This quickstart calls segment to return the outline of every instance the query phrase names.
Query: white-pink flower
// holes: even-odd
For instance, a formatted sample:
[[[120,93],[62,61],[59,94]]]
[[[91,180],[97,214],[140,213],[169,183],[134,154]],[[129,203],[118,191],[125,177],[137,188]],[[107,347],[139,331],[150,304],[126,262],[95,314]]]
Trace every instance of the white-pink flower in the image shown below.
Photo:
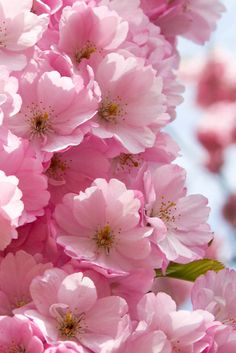
[[[138,304],[138,317],[139,323],[130,339],[126,352],[128,353],[134,346],[137,353],[141,353],[146,345],[149,349],[148,352],[167,353],[176,353],[180,352],[189,353],[203,353],[209,345],[206,339],[205,341],[207,327],[212,325],[214,319],[213,315],[200,310],[191,312],[190,311],[182,310],[176,311],[176,304],[167,294],[160,292],[156,296],[152,293],[145,294]],[[158,350],[154,350],[156,346]]]
[[[22,200],[24,204],[24,209],[19,221],[19,225],[34,221],[36,217],[44,214],[44,208],[48,203],[50,196],[49,192],[47,190],[47,178],[43,174],[43,168],[42,163],[38,157],[36,156],[34,151],[27,140],[20,139],[14,135],[8,130],[4,136],[0,136],[0,168],[8,175],[15,175],[19,180],[18,186],[22,193]]]
[[[64,198],[62,204],[58,205],[55,210],[55,218],[58,228],[58,243],[66,248],[65,250],[68,255],[79,260],[88,266],[93,267],[97,270],[109,275],[125,274],[139,266],[139,260],[147,259],[150,252],[150,242],[149,237],[152,232],[152,227],[141,227],[139,211],[141,204],[134,191],[126,189],[125,185],[116,179],[112,179],[108,182],[103,179],[96,179],[91,187],[82,192],[78,195],[72,194],[67,194]]]
[[[184,305],[189,298],[193,284],[190,282],[182,280],[172,278],[162,277],[158,277],[154,279],[154,283],[152,288],[152,292],[156,293],[161,292],[159,291],[164,292],[172,297],[172,298],[176,303],[178,308],[182,306],[180,305]]]
[[[225,8],[221,1],[217,0],[188,0],[168,1],[142,0],[141,3],[144,10],[150,18],[153,21],[158,25],[166,36],[172,36],[181,35],[199,44],[203,44],[209,39],[211,34],[216,28],[216,24]]]
[[[109,156],[114,157],[110,159],[110,169],[109,176],[120,180],[125,183],[128,188],[137,189],[143,192],[144,191],[143,182],[144,173],[150,168],[152,169],[159,165],[166,164],[172,162],[178,155],[179,151],[179,147],[171,137],[167,134],[163,132],[156,133],[156,140],[154,146],[150,148],[145,149],[145,151],[137,154],[128,153],[124,148],[122,153],[117,154],[117,147],[120,152],[120,148],[115,145],[113,141],[109,144],[106,153]]]
[[[194,309],[201,309],[206,310],[210,312],[214,315],[216,319],[222,322],[223,324],[232,326],[235,330],[236,326],[236,270],[225,269],[217,273],[213,271],[208,271],[205,275],[198,278],[194,284],[192,291],[192,301]]]
[[[144,66],[143,62],[131,56],[127,58],[117,53],[111,53],[106,56],[99,65],[95,73],[95,77],[100,87],[102,94],[102,99],[99,106],[97,115],[93,118],[94,126],[92,129],[93,134],[103,139],[114,138],[128,151],[132,153],[144,152],[145,148],[149,148],[153,146],[155,142],[155,133],[169,121],[169,117],[166,113],[165,98],[162,92],[162,79],[155,76],[155,73],[150,66]]]
[[[106,178],[108,173],[109,165],[108,160],[104,155],[105,144],[98,139],[90,137],[84,139],[80,145],[66,150],[62,153],[54,153],[45,172],[45,173],[48,178],[48,189],[51,195],[50,201],[54,204],[61,202],[63,197],[66,193],[78,193],[85,190],[86,187],[89,187],[95,178]]]
[[[182,94],[184,90],[184,87],[178,83],[174,69],[178,67],[179,57],[174,44],[169,41],[161,32],[160,28],[149,21],[143,13],[139,21],[139,16],[135,10],[134,15],[130,20],[131,23],[128,38],[122,45],[122,49],[124,48],[137,57],[144,59],[146,65],[151,65],[155,70],[157,75],[163,79],[163,93],[166,97],[167,111],[173,119],[175,116],[175,108],[183,101]],[[111,1],[112,6],[115,2],[117,7],[119,7],[121,1]],[[123,0],[123,11],[127,6],[125,1]],[[128,16],[125,12],[124,15]]]
[[[10,317],[4,316],[0,316],[0,353],[10,352],[8,353],[13,352],[42,353],[44,352],[44,347],[43,343],[37,334],[30,320],[20,315],[16,315],[18,316]]]
[[[105,6],[99,6],[93,7],[86,5],[84,1],[76,1],[71,8],[70,6],[64,8],[60,22],[59,33],[60,37],[58,46],[60,50],[70,56],[73,62],[79,64],[83,61],[87,62],[91,65],[93,61],[93,56],[100,56],[116,49],[126,38],[128,30],[128,23],[122,20],[115,11],[111,11]]]
[[[0,66],[0,126],[1,126],[3,122],[4,116],[12,116],[17,113],[19,112],[21,105],[21,98],[19,94],[17,94],[18,86],[18,82],[16,78],[12,76],[9,75],[9,73],[8,69],[4,66]]]
[[[10,243],[13,238],[17,238],[17,233],[16,228],[19,222],[19,218],[22,214],[24,206],[22,200],[22,193],[18,187],[19,181],[15,176],[6,176],[4,172],[0,169],[0,196],[1,194],[0,201],[0,227],[1,231],[0,238],[0,250],[4,250]]]
[[[5,256],[1,261],[0,266],[0,315],[11,315],[20,308],[28,304],[32,301],[29,288],[32,280],[37,276],[43,274],[45,270],[51,267],[50,263],[45,264],[41,263],[41,259],[40,254],[33,256],[21,250],[14,254],[10,253]]]
[[[235,353],[236,349],[236,334],[235,330],[234,330],[228,326],[220,325],[216,325],[218,326],[214,326],[208,330],[208,333],[211,338],[212,335],[212,344],[209,350],[207,350],[207,353]]]
[[[26,54],[25,50],[35,45],[42,36],[43,32],[47,29],[48,23],[48,19],[47,15],[42,15],[38,16],[31,12],[31,9],[33,4],[33,0],[26,0],[22,1],[14,0],[9,1],[1,0],[0,3],[0,62],[12,70],[21,70],[26,64]]]
[[[52,225],[51,210],[48,208],[44,216],[38,218],[34,222],[28,223],[24,225],[17,228],[18,235],[18,239],[13,239],[9,246],[5,249],[4,253],[5,257],[8,253],[15,253],[20,250],[22,250],[33,256],[40,254],[43,258],[44,262],[50,262],[54,264],[62,263],[68,259],[64,253],[63,249],[58,247],[54,234]]]
[[[49,343],[56,343],[62,341],[72,341],[90,349],[96,353],[107,353],[117,349],[123,339],[129,335],[129,317],[127,314],[128,308],[126,303],[122,298],[115,296],[105,297],[98,299],[96,288],[92,280],[81,273],[74,273],[70,275],[60,269],[56,269],[47,270],[43,276],[35,278],[31,285],[31,293],[36,309],[27,311],[26,315],[30,317],[38,326]]]
[[[210,155],[217,153],[220,155],[220,152],[227,148],[230,144],[234,143],[235,138],[236,122],[235,112],[236,110],[236,104],[227,102],[219,102],[211,105],[205,112],[203,118],[199,123],[197,132],[198,138],[201,143]],[[221,119],[222,114],[224,115],[224,119]]]
[[[186,195],[185,178],[186,178],[184,169],[176,165],[164,165],[151,172],[147,173],[145,178],[146,194],[146,201],[147,199],[146,210],[147,220],[150,225],[155,228],[153,240],[169,261],[186,262],[203,257],[209,242],[212,238],[212,233],[207,223],[209,211],[206,198],[200,195]]]
[[[17,135],[28,139],[38,147],[44,151],[51,152],[59,151],[73,145],[77,145],[83,140],[84,132],[80,127],[97,113],[98,100],[93,91],[92,76],[88,83],[84,81],[82,76],[77,76],[74,83],[72,78],[60,75],[58,71],[42,72],[38,72],[33,70],[33,72],[27,72],[21,80],[20,91],[22,98],[22,106],[19,114],[9,119],[9,128]]]

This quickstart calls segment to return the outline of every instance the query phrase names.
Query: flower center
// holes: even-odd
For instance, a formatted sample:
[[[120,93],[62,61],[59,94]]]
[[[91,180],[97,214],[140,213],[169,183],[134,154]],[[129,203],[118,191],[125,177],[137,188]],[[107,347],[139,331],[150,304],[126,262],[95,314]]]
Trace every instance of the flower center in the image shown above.
[[[18,345],[13,345],[15,346],[11,346],[9,350],[8,349],[7,353],[26,353],[26,349],[22,346]]]
[[[42,136],[46,134],[49,131],[50,127],[49,119],[49,115],[47,112],[43,112],[45,113],[42,113],[32,117],[30,120],[31,126],[31,134],[34,135]]]
[[[67,311],[63,317],[62,320],[59,321],[59,324],[58,329],[61,337],[65,339],[70,339],[75,338],[78,333],[82,333],[80,332],[83,330],[82,323],[83,319],[84,321],[84,314],[78,315],[80,316],[74,315],[71,311]]]
[[[137,160],[135,155],[129,154],[121,153],[119,157],[119,163],[124,166],[134,167],[137,168],[140,164],[138,160]]]
[[[181,344],[180,340],[177,340],[173,342],[172,348],[172,352],[175,353],[180,353],[182,352],[182,348],[183,348]]]
[[[75,57],[77,63],[79,63],[84,59],[90,59],[91,55],[97,51],[97,50],[96,46],[92,43],[88,41],[86,45],[80,50],[76,52]]]
[[[118,118],[122,118],[122,120],[126,120],[124,118],[125,113],[126,114],[122,107],[121,102],[121,98],[119,97],[118,96],[116,100],[110,100],[108,97],[104,98],[100,104],[98,111],[98,115],[101,119],[102,120],[109,123],[115,123],[115,125],[118,121]],[[126,104],[125,104],[126,106],[128,105]]]
[[[1,21],[0,24],[0,48],[6,48],[6,42],[7,32],[6,23],[5,21]]]
[[[22,296],[16,296],[13,301],[12,300],[11,306],[13,310],[17,308],[20,308],[26,305],[31,302],[32,299],[31,299],[29,295],[25,294],[20,295]]]
[[[153,207],[147,208],[145,212],[150,217],[157,217],[161,219],[166,226],[166,227],[171,228],[177,230],[176,220],[180,219],[182,216],[181,214],[176,212],[177,210],[177,206],[176,202],[170,201],[171,200],[165,201],[165,196],[161,196],[160,199],[161,199],[158,203],[153,205]]]
[[[232,330],[236,330],[236,319],[232,318],[229,318],[224,320],[221,322],[225,325],[230,326],[234,329]]]
[[[56,154],[52,157],[51,161],[50,166],[47,170],[46,173],[48,177],[59,181],[63,180],[63,178],[65,174],[65,172],[68,168],[67,162],[62,160]]]
[[[108,122],[116,122],[116,119],[120,112],[120,108],[119,108],[118,104],[112,102],[106,103],[102,102],[100,106],[98,111],[98,115],[104,120]]]
[[[122,173],[129,174],[133,172],[137,172],[142,164],[143,163],[143,159],[141,154],[131,154],[121,153],[119,156],[112,159],[112,165],[114,173]]]
[[[175,222],[175,215],[172,214],[173,210],[176,211],[176,203],[171,201],[166,201],[165,203],[164,199],[161,203],[161,205],[159,211],[157,215],[164,223]]]
[[[29,301],[23,300],[17,300],[15,304],[15,308],[19,308],[24,306],[29,303]]]
[[[97,231],[94,238],[96,242],[97,247],[100,249],[104,249],[107,254],[109,254],[110,250],[114,243],[114,234],[112,230],[109,225],[106,225],[105,227]]]

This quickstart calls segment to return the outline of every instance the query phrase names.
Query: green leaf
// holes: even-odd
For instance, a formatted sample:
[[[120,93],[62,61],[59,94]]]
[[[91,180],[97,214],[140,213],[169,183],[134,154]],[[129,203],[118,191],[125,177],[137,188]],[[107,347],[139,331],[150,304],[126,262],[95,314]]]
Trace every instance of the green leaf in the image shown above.
[[[224,265],[220,262],[216,260],[208,259],[201,259],[203,260],[199,260],[191,262],[187,264],[180,264],[172,262],[169,265],[164,275],[160,269],[156,269],[156,277],[167,277],[185,280],[188,281],[193,282],[201,275],[205,274],[207,271],[212,270],[216,272],[220,271],[220,270],[224,269]]]

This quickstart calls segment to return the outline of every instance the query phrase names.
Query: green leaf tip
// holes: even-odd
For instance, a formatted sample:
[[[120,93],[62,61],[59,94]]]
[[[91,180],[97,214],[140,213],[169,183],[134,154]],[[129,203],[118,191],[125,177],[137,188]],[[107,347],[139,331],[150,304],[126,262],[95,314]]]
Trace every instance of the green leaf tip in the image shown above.
[[[187,281],[193,282],[200,276],[206,273],[207,271],[212,270],[216,272],[217,272],[225,268],[223,264],[219,261],[211,259],[200,259],[202,260],[198,260],[185,264],[180,264],[172,262],[171,262],[167,268],[166,272],[163,275],[163,273],[160,269],[156,269],[156,277],[166,277],[180,279]]]

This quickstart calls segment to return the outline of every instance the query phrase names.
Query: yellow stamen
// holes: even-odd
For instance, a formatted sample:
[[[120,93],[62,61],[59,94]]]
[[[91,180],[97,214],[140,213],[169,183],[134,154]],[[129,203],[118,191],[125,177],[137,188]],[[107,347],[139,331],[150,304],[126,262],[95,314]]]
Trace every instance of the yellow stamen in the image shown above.
[[[8,349],[7,353],[26,353],[26,349],[22,346],[16,345],[12,346],[11,346],[9,350]]]
[[[163,222],[167,223],[170,222],[175,222],[175,217],[172,213],[173,207],[175,211],[176,209],[176,203],[174,202],[169,201],[165,202],[163,201],[162,200],[161,205],[159,212],[157,216],[163,220]]]
[[[50,167],[47,169],[46,174],[53,179],[60,180],[62,179],[65,172],[68,168],[66,161],[61,160],[58,155],[54,155],[51,160]]]
[[[234,329],[232,330],[236,330],[236,319],[232,318],[229,318],[224,320],[221,322],[225,325],[230,326]]]
[[[18,308],[25,306],[28,302],[29,301],[22,300],[18,300],[17,302],[16,300],[15,307]]]
[[[89,42],[82,48],[82,49],[76,52],[75,57],[77,63],[79,63],[84,59],[90,59],[91,55],[97,51],[97,50],[96,46]]]
[[[38,135],[42,136],[43,135],[48,131],[49,127],[49,114],[46,112],[43,113],[38,115],[37,115],[32,118],[31,119],[31,127],[32,135]]]
[[[121,111],[121,110],[118,104],[114,102],[108,102],[104,101],[106,102],[102,102],[99,108],[98,113],[99,117],[106,121],[107,122],[116,122],[117,117],[120,115]]]
[[[122,154],[119,157],[119,161],[121,165],[127,165],[137,168],[139,166],[139,162],[135,160],[135,156],[131,154],[120,153]]]
[[[109,225],[106,225],[105,227],[97,231],[94,238],[96,242],[98,248],[101,248],[105,250],[108,255],[114,242],[114,235]]]
[[[7,32],[6,21],[0,21],[0,48],[6,48]]]
[[[59,323],[59,325],[58,329],[61,337],[66,339],[70,339],[76,337],[77,334],[81,332],[82,327],[81,322],[83,320],[83,316],[82,314],[78,316],[74,315],[71,311],[67,311],[63,318]]]

